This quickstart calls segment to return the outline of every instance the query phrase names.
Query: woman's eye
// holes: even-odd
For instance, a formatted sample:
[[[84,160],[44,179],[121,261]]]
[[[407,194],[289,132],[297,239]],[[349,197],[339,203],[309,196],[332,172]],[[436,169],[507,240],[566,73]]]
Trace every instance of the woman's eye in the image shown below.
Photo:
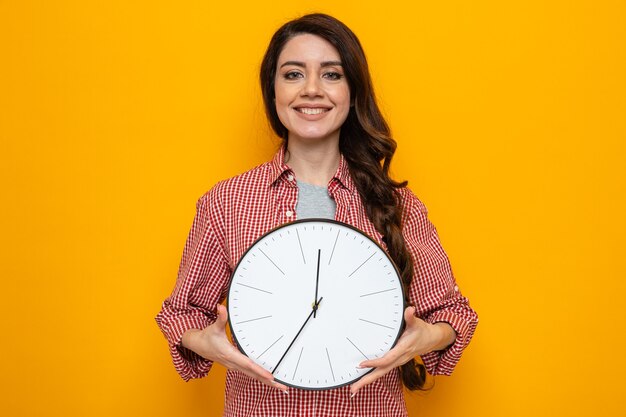
[[[337,72],[329,72],[324,74],[324,77],[333,80],[338,80],[342,78],[343,76],[343,75]]]
[[[302,77],[302,74],[296,71],[291,71],[286,73],[285,72],[284,77],[285,79],[290,80],[296,79]]]

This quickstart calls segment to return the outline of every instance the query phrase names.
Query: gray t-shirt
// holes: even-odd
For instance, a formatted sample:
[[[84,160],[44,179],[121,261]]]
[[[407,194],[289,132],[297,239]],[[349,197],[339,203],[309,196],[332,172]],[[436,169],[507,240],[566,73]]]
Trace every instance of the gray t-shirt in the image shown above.
[[[297,219],[314,218],[324,218],[334,220],[336,208],[336,202],[329,196],[327,187],[314,185],[297,181],[298,191],[298,200],[296,206]]]

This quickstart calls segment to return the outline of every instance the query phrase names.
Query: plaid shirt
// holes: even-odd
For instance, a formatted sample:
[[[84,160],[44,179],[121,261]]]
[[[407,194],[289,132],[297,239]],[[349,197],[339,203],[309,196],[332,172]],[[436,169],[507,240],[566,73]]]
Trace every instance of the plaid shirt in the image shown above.
[[[214,322],[216,307],[226,296],[231,274],[239,259],[254,241],[268,231],[284,223],[295,220],[298,189],[293,171],[284,162],[284,152],[282,148],[272,160],[243,174],[221,182],[198,200],[196,215],[184,251],[175,287],[155,319],[168,342],[175,368],[184,380],[206,376],[213,363],[181,346],[182,334],[189,329],[202,329]],[[457,333],[455,342],[445,350],[426,353],[421,358],[430,374],[450,374],[470,340],[477,324],[477,316],[456,284],[446,255],[440,244],[435,228],[428,220],[425,207],[407,188],[400,190],[403,203],[403,234],[414,262],[414,278],[409,289],[409,301],[417,307],[416,315],[429,323],[448,322]],[[229,370],[227,374],[224,416],[407,416],[399,373],[398,368],[362,389],[351,399],[348,386],[326,391],[309,391],[290,388],[288,396],[239,372]],[[337,204],[335,219],[356,227],[370,236],[386,250],[384,241],[367,216],[361,200],[349,173],[346,161],[342,156],[338,169],[328,185],[329,194]]]

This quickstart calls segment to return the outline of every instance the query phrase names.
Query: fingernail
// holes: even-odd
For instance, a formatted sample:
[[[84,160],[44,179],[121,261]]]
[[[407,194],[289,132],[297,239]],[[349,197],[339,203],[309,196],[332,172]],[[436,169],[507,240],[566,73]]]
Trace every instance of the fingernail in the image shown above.
[[[289,395],[289,394],[287,390],[283,391],[282,391],[285,395]]]
[[[355,392],[351,394],[350,397],[351,398],[352,398],[358,393],[356,392]]]

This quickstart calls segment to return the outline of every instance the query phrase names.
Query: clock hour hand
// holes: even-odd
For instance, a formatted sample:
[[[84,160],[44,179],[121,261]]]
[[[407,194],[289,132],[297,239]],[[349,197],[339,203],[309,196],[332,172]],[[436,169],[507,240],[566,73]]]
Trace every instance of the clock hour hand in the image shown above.
[[[318,298],[319,277],[320,261],[321,253],[321,249],[318,249],[317,268],[316,280],[315,293],[313,311],[313,316],[315,319],[318,305],[318,302],[315,302]]]
[[[307,318],[283,354],[275,366],[273,372],[272,370],[272,374],[277,370],[280,364],[294,343],[306,325],[317,309],[323,298],[322,296],[314,305],[311,312],[309,314]]]

